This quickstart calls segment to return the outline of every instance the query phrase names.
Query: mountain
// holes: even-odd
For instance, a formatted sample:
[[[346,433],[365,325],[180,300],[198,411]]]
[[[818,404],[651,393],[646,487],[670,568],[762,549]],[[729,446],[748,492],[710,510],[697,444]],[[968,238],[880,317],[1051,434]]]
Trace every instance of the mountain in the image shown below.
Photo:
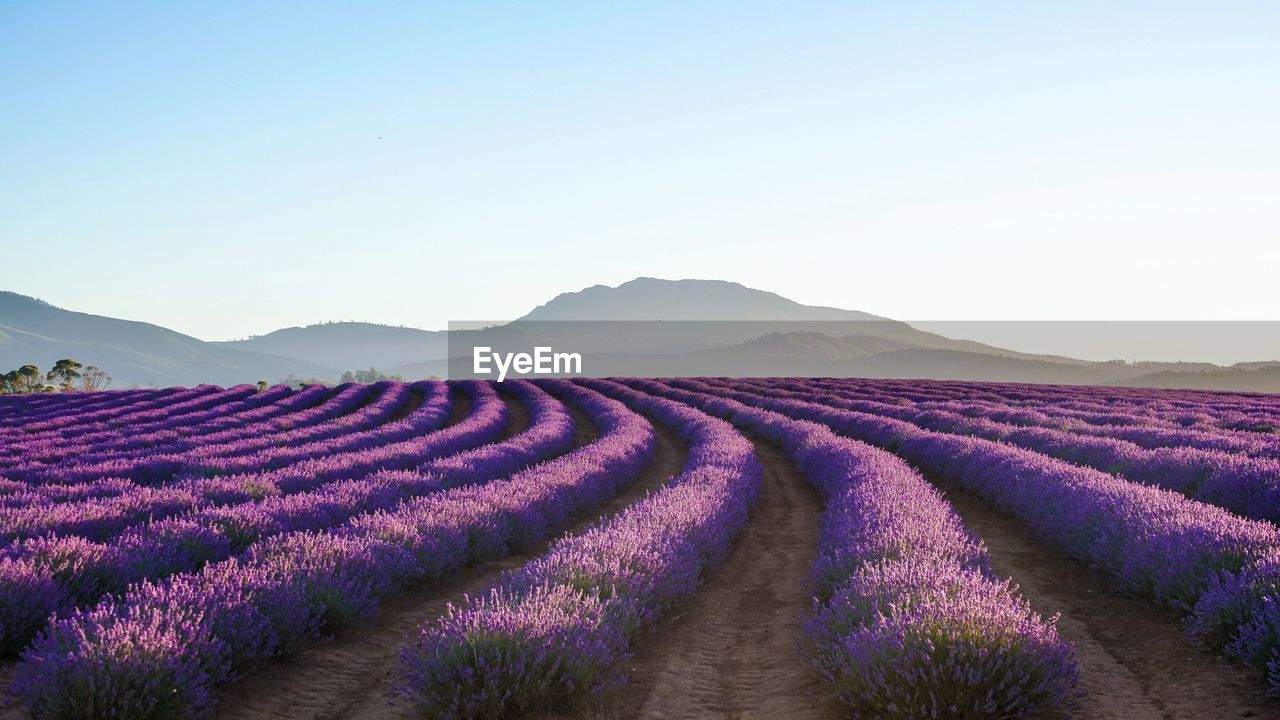
[[[446,333],[418,329],[357,322],[333,322],[301,327],[287,328],[244,340],[211,343],[224,348],[290,357],[332,368],[351,370],[374,367],[384,369],[400,366],[430,358],[445,356],[447,344]]]
[[[694,376],[717,375],[752,377],[791,376],[897,378],[1071,384],[1104,384],[1122,382],[1146,372],[1127,363],[1062,362],[980,346],[983,352],[914,345],[903,341],[863,334],[840,337],[803,330],[791,332],[772,333],[732,345],[683,353],[586,353],[581,361],[585,374],[596,376]],[[407,377],[429,374],[456,377],[481,376],[472,374],[469,356],[450,362],[438,360],[399,369]]]
[[[451,377],[470,375],[471,348],[484,345],[500,352],[527,351],[536,344],[582,353],[587,374],[597,375],[868,375],[878,377],[931,377],[965,379],[1004,377],[1042,382],[1109,382],[1143,374],[1124,364],[1102,364],[1058,356],[1029,354],[923,331],[905,323],[859,311],[804,305],[772,293],[725,281],[638,278],[616,287],[598,285],[557,296],[514,322],[465,334],[451,333],[448,356],[454,361],[430,360],[397,368],[405,377],[446,373]]]
[[[805,305],[772,293],[721,280],[668,280],[640,277],[615,287],[599,285],[559,295],[514,321],[478,329],[437,332],[364,323],[331,323],[284,329],[246,340],[217,343],[224,347],[296,358],[313,364],[344,369],[373,367],[411,377],[443,374],[447,358],[468,358],[473,347],[486,346],[502,352],[525,351],[539,344],[592,355],[677,355],[703,352],[711,354],[689,358],[682,367],[710,367],[727,350],[762,337],[800,333],[812,340],[815,333],[834,338],[858,337],[863,347],[876,351],[924,348],[1082,366],[1092,365],[1072,358],[1028,354],[922,331],[907,324],[865,312]],[[792,361],[804,367],[817,366],[792,354]],[[725,367],[742,367],[745,357],[727,363]],[[1102,373],[1098,377],[1110,381],[1122,375]],[[787,368],[774,360],[767,367]],[[664,362],[663,367],[678,367],[680,363]],[[809,346],[801,355],[817,351]]]
[[[46,370],[61,358],[73,358],[87,365],[97,365],[113,377],[113,387],[188,385],[207,383],[227,385],[264,380],[272,382],[290,375],[330,377],[335,373],[331,368],[297,359],[222,347],[148,323],[123,320],[61,309],[33,298],[9,292],[0,292],[0,368],[7,370],[30,362]]]
[[[1258,391],[1280,391],[1280,362],[1241,363],[1228,368],[1206,363],[1087,361],[1064,356],[1027,353],[925,331],[902,322],[858,311],[803,305],[776,294],[725,281],[638,278],[615,287],[599,285],[557,296],[514,321],[468,330],[436,331],[348,322],[286,328],[242,341],[206,342],[156,326],[63,310],[25,296],[0,292],[0,370],[31,362],[46,368],[62,356],[101,366],[116,378],[116,385],[229,384],[298,376],[335,380],[342,371],[373,367],[412,379],[431,376],[466,377],[472,375],[472,348],[486,346],[499,353],[529,352],[537,345],[581,354],[584,375],[632,375],[851,376],[1124,385]]]
[[[596,285],[579,291],[562,293],[517,320],[524,321],[771,321],[798,322],[833,321],[894,321],[863,312],[804,305],[770,292],[749,288],[735,282],[696,279],[670,280],[640,277],[615,287]]]
[[[1214,390],[1221,391],[1280,393],[1280,361],[1240,363],[1227,368],[1195,371],[1164,371],[1149,374],[1121,383],[1131,387]]]

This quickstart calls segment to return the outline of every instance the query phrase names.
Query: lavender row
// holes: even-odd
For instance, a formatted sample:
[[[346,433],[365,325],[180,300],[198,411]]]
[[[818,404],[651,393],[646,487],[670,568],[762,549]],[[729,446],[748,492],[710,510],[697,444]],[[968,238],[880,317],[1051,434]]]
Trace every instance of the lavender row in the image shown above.
[[[295,429],[311,418],[311,422],[324,422],[329,418],[324,415],[315,415],[316,411],[351,388],[347,386],[330,388],[317,384],[289,394],[279,400],[241,412],[227,413],[196,425],[180,425],[151,433],[141,437],[125,434],[117,441],[104,444],[92,443],[91,447],[76,453],[75,460],[83,463],[136,457],[159,452],[180,452],[197,447],[221,444],[283,430]]]
[[[393,506],[406,498],[439,489],[440,482],[434,477],[392,475],[365,481],[361,475],[334,479],[322,492],[289,494],[231,506],[208,508],[184,517],[174,517],[137,526],[100,544],[76,536],[29,539],[7,549],[0,562],[5,591],[0,598],[0,654],[17,653],[42,626],[52,612],[89,603],[108,593],[121,593],[134,583],[197,570],[202,566],[240,554],[257,543],[279,535],[335,527],[364,512]],[[463,382],[462,388],[472,396],[475,410],[464,422],[420,439],[415,465],[494,441],[507,423],[506,407],[489,385]],[[321,485],[320,477],[312,477],[311,489]],[[364,467],[361,471],[403,469]]]
[[[132,425],[144,430],[164,424],[191,413],[199,412],[226,402],[240,401],[257,393],[256,386],[240,385],[224,389],[215,387],[212,392],[202,393],[186,399],[180,398],[181,392],[160,405],[149,409],[132,408],[130,412],[117,415],[86,428],[82,417],[73,430],[78,434],[97,432],[109,432],[115,428]],[[51,431],[35,431],[30,427],[23,427],[20,432],[29,443],[45,439],[58,439],[66,436],[67,429]]]
[[[1150,413],[1152,417],[1186,426],[1200,425],[1235,430],[1270,433],[1280,427],[1280,406],[1274,395],[1078,386],[1065,386],[918,380],[848,380],[852,383],[864,383],[881,389],[889,388],[915,400],[964,398],[990,400],[1004,404],[1049,403],[1068,410]]]
[[[692,404],[780,445],[806,478],[824,497],[817,556],[811,569],[817,596],[815,615],[806,623],[807,646],[831,693],[857,717],[896,718],[1019,718],[1068,709],[1074,700],[1078,674],[1072,648],[1058,637],[1052,620],[1042,620],[1007,582],[992,577],[986,550],[964,527],[948,502],[920,475],[891,454],[834,434],[829,428],[719,397],[683,391],[653,381],[630,381],[633,386]]]
[[[275,421],[269,430],[245,435],[235,431],[228,437],[211,439],[209,444],[201,447],[202,455],[214,457],[302,443],[321,441],[347,433],[354,427],[367,426],[373,419],[368,417],[369,408],[382,397],[375,392],[380,385],[339,385],[324,402]],[[361,417],[355,417],[361,412],[366,413]]]
[[[21,455],[23,460],[58,461],[65,458],[74,458],[80,462],[89,462],[121,456],[132,451],[170,451],[173,443],[185,442],[190,445],[193,439],[206,434],[242,426],[292,411],[319,401],[328,390],[318,385],[295,394],[288,385],[279,385],[257,394],[241,403],[226,403],[183,419],[182,423],[167,424],[161,428],[140,432],[131,427],[119,428],[98,436],[80,435],[54,442],[35,443],[27,441]],[[8,464],[11,460],[6,458],[0,461]]]
[[[47,397],[51,403],[34,414],[22,414],[20,422],[5,428],[4,433],[16,430],[27,432],[38,432],[71,426],[76,423],[101,421],[116,415],[140,409],[161,407],[167,402],[179,401],[200,394],[206,394],[219,389],[214,386],[202,385],[194,388],[174,387],[156,391],[117,391],[68,395],[61,394],[35,397]],[[20,403],[29,396],[10,396],[0,398],[3,403]]]
[[[1280,530],[1268,523],[1247,520],[1173,492],[1131,482],[1091,469],[1079,467],[1030,451],[982,439],[937,433],[897,420],[788,399],[775,399],[733,391],[718,383],[712,386],[677,381],[678,386],[730,395],[750,404],[828,425],[839,432],[891,450],[925,470],[954,481],[996,507],[1016,517],[1068,555],[1084,560],[1104,571],[1120,590],[1159,602],[1188,617],[1189,627],[1209,644],[1269,672],[1273,689],[1279,689],[1280,623],[1275,620],[1280,601]]]
[[[157,452],[134,458],[121,457],[95,462],[33,464],[0,469],[10,479],[34,485],[84,482],[103,477],[126,477],[145,484],[168,482],[183,473],[213,475],[204,466],[225,456],[244,454],[254,447],[278,448],[283,436],[297,436],[292,432],[273,436],[264,435],[268,428],[264,427],[257,432],[221,443],[199,444],[187,451],[168,454]],[[340,414],[324,423],[324,428],[301,431],[318,437],[315,443],[326,438],[345,437],[353,430],[361,430],[377,426],[397,411],[409,396],[409,388],[401,384],[385,383],[373,388],[352,386],[349,392],[340,392],[334,399],[341,398],[341,404],[336,407]],[[373,401],[365,404],[368,397],[374,397]]]
[[[158,716],[205,717],[216,703],[216,687],[267,658],[294,652],[309,638],[346,631],[375,612],[379,599],[409,584],[437,578],[458,567],[492,558],[541,538],[579,512],[611,496],[639,473],[653,454],[654,436],[650,424],[617,402],[565,383],[549,383],[546,387],[583,410],[602,431],[596,442],[503,480],[446,491],[404,503],[394,510],[365,515],[334,531],[297,533],[261,542],[242,557],[207,566],[200,572],[144,583],[93,608],[61,614],[24,655],[12,686],[33,718],[68,718]]]
[[[1169,421],[1161,422],[1150,416],[1119,412],[1113,409],[1104,414],[1068,410],[1049,403],[1011,405],[993,401],[947,400],[911,403],[918,410],[940,411],[1012,425],[1038,427],[1128,441],[1148,449],[1164,447],[1187,447],[1273,458],[1280,457],[1280,437],[1218,428],[1206,429],[1187,428]],[[810,391],[817,390],[833,393],[846,399],[865,399],[869,397],[881,402],[892,402],[901,397],[888,388],[856,387],[844,381],[800,381]]]
[[[689,450],[683,471],[659,491],[578,535],[560,540],[543,556],[502,577],[490,591],[421,628],[417,638],[403,648],[398,692],[422,716],[436,718],[504,717],[555,704],[573,695],[608,686],[618,678],[617,669],[636,630],[654,622],[665,609],[697,588],[704,571],[722,560],[758,492],[762,474],[750,442],[726,423],[691,408],[607,382],[578,381],[584,385],[614,397],[677,431]]]
[[[61,393],[57,394],[11,395],[0,397],[0,430],[44,422],[50,419],[67,415],[79,415],[166,396],[179,388],[169,388],[162,390],[129,390]]]
[[[348,424],[351,431],[323,441],[317,441],[294,447],[278,448],[251,454],[258,462],[250,462],[247,455],[222,458],[202,464],[198,469],[202,473],[217,476],[243,468],[244,477],[251,477],[255,483],[264,482],[286,493],[313,486],[318,482],[357,476],[378,470],[411,468],[421,462],[424,453],[430,453],[435,439],[434,432],[448,421],[448,397],[442,394],[431,402],[420,406],[402,419],[379,425],[377,419],[366,417],[358,424],[354,417],[338,419],[333,425]],[[488,417],[486,442],[499,436],[505,427],[507,419],[505,409],[499,409],[500,417]],[[489,405],[496,407],[501,405],[491,387],[483,386],[479,391]],[[471,386],[459,383],[455,387]]]
[[[326,424],[324,436],[302,443],[278,444],[252,452],[242,443],[230,444],[195,461],[190,473],[218,475],[292,467],[304,462],[321,462],[330,457],[345,458],[354,453],[400,444],[409,449],[422,433],[437,428],[447,421],[449,407],[447,387],[438,382],[426,385],[433,390],[426,401],[398,420],[391,419],[402,411],[408,395],[408,386],[398,383],[387,393],[391,396],[385,403],[375,402],[357,412]],[[423,384],[414,384],[419,392]]]
[[[14,541],[50,535],[71,536],[96,541],[120,534],[139,522],[153,523],[175,515],[190,513],[206,508],[232,506],[251,501],[309,491],[320,485],[360,479],[369,469],[370,465],[357,462],[359,455],[347,459],[341,472],[331,465],[326,473],[310,473],[288,483],[287,490],[281,488],[282,471],[188,480],[159,487],[135,486],[113,497],[0,508],[0,553]],[[423,421],[406,423],[418,432],[430,433],[443,425],[450,405],[447,385],[436,383],[431,388],[434,394],[416,409]],[[504,421],[496,397],[485,395],[488,415],[478,413],[460,432],[468,438],[479,428],[483,438],[492,434]],[[171,467],[182,468],[181,459],[169,458],[164,461]],[[287,471],[290,478],[296,478],[295,468]],[[432,443],[438,443],[441,438],[432,438]],[[410,462],[420,461],[415,454]]]
[[[1086,436],[1045,428],[1027,428],[936,410],[921,410],[869,400],[853,400],[827,395],[821,402],[832,407],[892,417],[934,431],[979,437],[1010,444],[1073,463],[1120,475],[1126,479],[1172,490],[1190,498],[1218,506],[1252,519],[1280,522],[1280,460],[1246,457],[1223,452],[1189,448],[1161,448],[1149,450],[1125,440]],[[734,382],[732,386],[763,394],[806,400],[816,395],[805,383],[781,381],[765,386]]]
[[[285,467],[293,463],[325,457],[353,446],[376,444],[376,437],[360,433],[397,432],[397,438],[438,427],[447,415],[447,391],[437,384],[434,402],[420,407],[407,421],[390,428],[382,424],[400,409],[411,393],[409,387],[396,383],[384,383],[377,386],[351,386],[341,390],[323,405],[299,413],[285,423],[291,426],[300,418],[306,423],[283,432],[271,433],[267,426],[245,436],[235,433],[233,438],[224,442],[198,446],[185,452],[171,455],[146,455],[138,459],[118,459],[86,465],[68,464],[5,471],[10,478],[35,486],[46,484],[74,484],[104,477],[126,477],[139,484],[161,484],[189,478],[212,477],[250,471]],[[257,465],[241,459],[250,455],[263,458],[264,462]]]
[[[132,413],[113,420],[109,426],[90,431],[80,430],[72,435],[43,433],[23,433],[8,440],[5,445],[8,456],[0,459],[2,465],[28,464],[46,457],[57,459],[74,455],[79,451],[89,448],[109,448],[112,443],[130,435],[143,436],[152,432],[168,432],[189,422],[198,422],[228,414],[256,409],[264,395],[272,397],[274,393],[257,393],[253,386],[237,386],[223,391],[208,394],[152,412],[164,414],[162,419],[131,420]],[[0,467],[0,471],[8,475],[13,472],[12,467]]]
[[[1050,404],[1064,411],[1078,411],[1087,416],[1095,413],[1103,421],[1109,413],[1113,423],[1124,423],[1126,414],[1144,414],[1153,420],[1181,425],[1223,429],[1254,430],[1247,425],[1251,421],[1273,422],[1280,414],[1280,408],[1271,396],[1247,396],[1239,394],[1104,387],[1038,385],[1008,383],[970,382],[916,380],[875,380],[841,379],[837,382],[857,387],[863,386],[882,391],[889,390],[912,402],[959,400],[980,400],[1015,406],[1030,404]]]
[[[62,402],[46,417],[24,417],[22,422],[0,430],[0,440],[10,440],[15,438],[37,436],[61,437],[68,433],[80,433],[103,429],[116,418],[142,410],[154,410],[172,403],[179,403],[223,389],[215,386],[202,385],[192,388],[172,388],[162,394],[141,398],[132,395],[122,399],[115,399],[111,402],[86,412],[67,406]]]
[[[233,434],[219,443],[205,446],[200,451],[213,455],[238,449],[244,451],[273,446],[280,442],[297,442],[303,439],[316,440],[341,432],[341,427],[335,428],[334,421],[363,407],[369,392],[368,386],[350,385],[328,396],[323,403],[306,408],[288,417],[272,420],[268,426],[256,428],[249,436]],[[111,497],[133,489],[135,484],[123,478],[103,477],[83,482],[31,484],[0,478],[0,506],[19,507],[28,504],[43,504]]]

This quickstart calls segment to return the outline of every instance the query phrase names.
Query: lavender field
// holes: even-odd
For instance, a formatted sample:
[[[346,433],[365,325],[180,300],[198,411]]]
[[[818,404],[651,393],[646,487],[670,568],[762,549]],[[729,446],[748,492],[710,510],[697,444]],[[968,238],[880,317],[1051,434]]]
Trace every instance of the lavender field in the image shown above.
[[[988,383],[805,378],[471,381],[144,390],[0,396],[0,676],[10,689],[0,714],[40,718],[357,717],[1217,718],[1278,716],[1280,660],[1280,397],[1267,395]]]

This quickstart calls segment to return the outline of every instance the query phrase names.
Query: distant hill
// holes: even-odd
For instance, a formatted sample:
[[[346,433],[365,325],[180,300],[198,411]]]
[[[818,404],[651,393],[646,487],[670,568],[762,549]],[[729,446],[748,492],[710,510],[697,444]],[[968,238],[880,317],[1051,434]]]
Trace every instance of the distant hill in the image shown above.
[[[62,310],[28,297],[0,292],[0,368],[33,361],[45,368],[64,356],[101,366],[115,377],[117,386],[275,381],[290,375],[336,380],[342,371],[373,367],[411,379],[432,376],[465,377],[470,371],[472,347],[484,345],[500,352],[527,352],[538,344],[581,354],[586,375],[791,375],[980,380],[1280,391],[1280,366],[1269,362],[1243,363],[1227,368],[1205,363],[1095,362],[1067,357],[1026,353],[924,331],[905,323],[858,311],[801,304],[776,294],[725,281],[638,278],[616,287],[599,285],[557,296],[514,321],[471,330],[437,331],[348,322],[287,328],[246,340],[209,343],[153,325]]]
[[[922,378],[954,380],[1076,384],[1105,384],[1121,382],[1144,374],[1147,370],[1128,363],[1063,362],[1015,353],[999,354],[998,349],[982,347],[983,352],[913,345],[904,341],[862,334],[839,338],[809,330],[784,333],[773,333],[732,345],[683,353],[586,353],[582,359],[585,373],[596,376],[683,376],[722,375],[752,377],[791,376],[850,376],[876,378]],[[407,378],[428,374],[467,377],[471,370],[469,357],[450,363],[440,359],[399,369]]]
[[[226,385],[263,380],[273,382],[289,375],[329,377],[333,369],[301,360],[222,347],[148,323],[123,320],[60,309],[37,299],[9,292],[0,292],[0,368],[6,370],[31,362],[46,370],[58,359],[68,357],[101,367],[114,378],[112,387],[190,385],[209,383]]]
[[[1223,391],[1280,393],[1280,362],[1239,363],[1229,368],[1204,371],[1167,371],[1152,373],[1117,384],[1133,387],[1180,389],[1195,389]]]
[[[889,350],[932,349],[1086,367],[1096,364],[1070,358],[1028,354],[922,331],[905,323],[859,311],[801,304],[774,293],[720,280],[669,280],[641,277],[614,287],[597,285],[579,291],[563,293],[512,322],[474,330],[437,332],[364,323],[331,323],[284,329],[247,340],[217,343],[225,347],[291,357],[314,364],[345,369],[373,367],[411,377],[443,374],[447,358],[469,356],[471,347],[484,345],[503,351],[527,350],[536,344],[565,348],[595,356],[627,355],[632,356],[703,354],[680,361],[663,361],[663,368],[745,367],[747,356],[729,360],[726,352],[755,354],[758,346],[736,347],[763,337],[775,337],[771,342],[795,343],[807,336],[808,347],[786,354],[787,362],[772,356],[766,367],[779,370],[827,367],[814,340],[815,334],[839,339],[840,351],[868,355]],[[1084,374],[1104,382],[1133,374],[1109,371]],[[638,356],[623,364],[638,369],[643,365]]]
[[[777,321],[793,322],[814,321],[893,321],[864,312],[801,304],[774,293],[746,287],[734,282],[695,279],[673,280],[640,277],[615,287],[596,285],[579,291],[563,293],[518,319],[524,321]]]
[[[437,357],[444,357],[446,353],[446,333],[418,329],[357,322],[333,322],[301,327],[286,328],[245,340],[211,343],[220,347],[296,358],[312,363],[342,370],[373,368],[385,369]]]
[[[768,335],[785,336],[800,333],[813,342],[812,333],[820,333],[850,343],[849,338],[857,336],[864,349],[874,347],[877,352],[887,349],[933,348],[1081,365],[1090,363],[1066,357],[1028,354],[918,330],[906,323],[860,311],[804,305],[771,292],[749,288],[735,282],[696,279],[670,280],[642,277],[614,287],[596,285],[577,292],[563,293],[512,323],[597,322],[686,322],[720,347],[741,343]],[[800,342],[794,338],[786,342]]]

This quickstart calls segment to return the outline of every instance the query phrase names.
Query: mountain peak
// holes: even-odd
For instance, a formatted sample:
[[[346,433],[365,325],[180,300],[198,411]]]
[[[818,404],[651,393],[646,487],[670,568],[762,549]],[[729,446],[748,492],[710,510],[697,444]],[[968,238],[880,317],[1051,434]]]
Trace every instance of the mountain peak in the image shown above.
[[[747,287],[739,283],[721,280],[697,279],[670,280],[641,276],[614,287],[603,285],[594,285],[579,291],[562,293],[524,316],[521,320],[542,321],[859,321],[884,319],[867,313],[801,304],[771,292]]]

